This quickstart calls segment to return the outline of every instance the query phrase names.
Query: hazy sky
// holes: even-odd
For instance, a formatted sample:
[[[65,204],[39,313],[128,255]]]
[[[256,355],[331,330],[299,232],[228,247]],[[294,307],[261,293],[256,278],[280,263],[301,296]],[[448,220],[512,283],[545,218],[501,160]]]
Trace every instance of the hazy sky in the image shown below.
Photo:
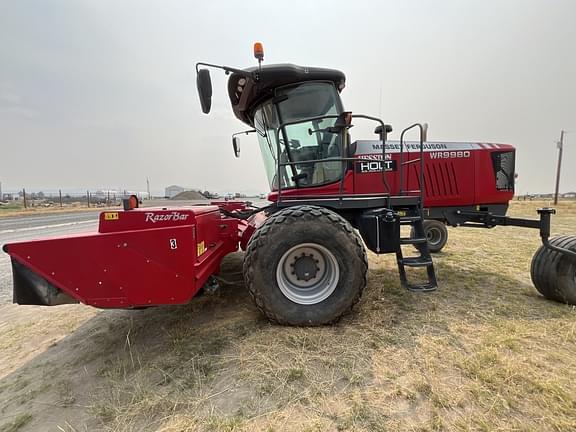
[[[241,159],[233,157],[230,135],[245,128],[234,117],[227,100],[224,74],[213,73],[213,111],[209,117],[201,113],[195,86],[194,62],[205,61],[241,67],[255,65],[251,50],[253,41],[264,42],[266,64],[283,62],[338,68],[347,74],[347,86],[342,95],[347,110],[381,116],[397,130],[415,121],[429,122],[429,140],[453,140],[510,143],[517,147],[518,192],[553,191],[557,151],[555,143],[562,128],[576,131],[576,0],[484,0],[320,1],[304,0],[276,1],[74,0],[0,0],[0,179],[5,190],[21,188],[127,188],[144,190],[147,175],[155,192],[172,183],[221,191],[240,190],[267,191],[265,173],[254,137],[243,138]],[[576,190],[576,133],[566,135],[562,191]],[[352,138],[373,138],[365,128],[354,128]]]

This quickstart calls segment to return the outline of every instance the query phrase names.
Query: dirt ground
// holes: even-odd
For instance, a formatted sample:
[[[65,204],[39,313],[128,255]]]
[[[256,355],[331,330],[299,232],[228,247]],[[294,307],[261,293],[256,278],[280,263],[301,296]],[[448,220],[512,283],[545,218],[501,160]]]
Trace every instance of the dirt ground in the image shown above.
[[[543,299],[532,286],[529,275],[530,259],[539,245],[538,231],[509,227],[500,227],[490,230],[451,228],[449,244],[435,259],[440,289],[432,294],[413,294],[400,288],[394,257],[370,255],[369,284],[361,301],[352,313],[333,326],[316,328],[289,328],[272,325],[262,318],[246,294],[240,273],[243,254],[234,254],[225,260],[222,277],[228,281],[216,295],[198,297],[187,306],[154,308],[134,311],[100,311],[77,304],[49,308],[11,305],[0,306],[0,431],[402,431],[471,430],[494,431],[576,431],[576,308]],[[553,220],[553,234],[576,233],[576,203],[561,203]],[[512,215],[534,216],[538,202],[513,202]]]

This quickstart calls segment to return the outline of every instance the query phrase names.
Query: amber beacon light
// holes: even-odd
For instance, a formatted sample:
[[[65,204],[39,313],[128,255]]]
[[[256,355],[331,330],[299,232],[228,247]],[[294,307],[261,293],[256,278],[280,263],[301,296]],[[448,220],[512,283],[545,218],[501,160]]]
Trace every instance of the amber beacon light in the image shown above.
[[[264,51],[262,43],[258,42],[256,42],[255,41],[253,50],[254,52],[254,57],[260,61],[263,61],[264,57]]]

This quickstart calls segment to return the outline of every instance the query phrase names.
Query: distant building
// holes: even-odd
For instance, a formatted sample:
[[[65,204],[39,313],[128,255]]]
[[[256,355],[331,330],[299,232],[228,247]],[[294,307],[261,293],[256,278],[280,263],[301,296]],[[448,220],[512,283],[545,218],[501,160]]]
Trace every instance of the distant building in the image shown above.
[[[571,199],[576,198],[576,192],[570,192],[562,194],[562,198],[569,198]]]
[[[180,186],[174,185],[172,185],[165,188],[165,197],[170,198],[172,198],[180,193],[181,193],[187,190],[187,189]]]

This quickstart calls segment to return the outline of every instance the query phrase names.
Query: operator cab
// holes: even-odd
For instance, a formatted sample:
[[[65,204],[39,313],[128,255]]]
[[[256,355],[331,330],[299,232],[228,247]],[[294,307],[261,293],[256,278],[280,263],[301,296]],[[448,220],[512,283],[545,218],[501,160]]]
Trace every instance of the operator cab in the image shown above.
[[[337,117],[317,118],[324,116],[338,116],[343,112],[338,93],[332,82],[306,82],[277,89],[275,97],[260,104],[254,109],[254,123],[271,190],[277,189],[279,180],[283,189],[287,188],[317,186],[339,181],[341,177],[341,163],[329,159],[341,158],[341,138],[339,133],[330,132],[328,128],[333,127]],[[299,162],[298,164],[278,166],[278,163]]]
[[[197,63],[197,83],[203,113],[209,113],[211,108],[212,85],[208,69],[198,69],[200,65],[222,69],[229,75],[228,92],[233,111],[237,118],[255,129],[241,133],[257,132],[262,155],[271,190],[304,188],[335,183],[341,180],[344,172],[342,159],[347,152],[347,131],[351,117],[344,112],[339,93],[345,86],[345,75],[337,70],[322,68],[303,67],[290,64],[283,64],[262,66],[263,53],[257,53],[255,44],[255,55],[259,62],[258,67],[239,69],[205,63]],[[233,137],[235,155],[239,154],[237,133]]]
[[[279,185],[282,189],[301,188],[323,185],[340,181],[342,173],[342,164],[338,159],[342,157],[342,137],[343,129],[334,128],[339,116],[344,112],[339,93],[344,87],[345,77],[343,73],[335,70],[319,68],[308,68],[288,64],[284,65],[270,65],[233,73],[229,79],[228,90],[234,113],[241,120],[256,130],[271,191],[277,190]]]

